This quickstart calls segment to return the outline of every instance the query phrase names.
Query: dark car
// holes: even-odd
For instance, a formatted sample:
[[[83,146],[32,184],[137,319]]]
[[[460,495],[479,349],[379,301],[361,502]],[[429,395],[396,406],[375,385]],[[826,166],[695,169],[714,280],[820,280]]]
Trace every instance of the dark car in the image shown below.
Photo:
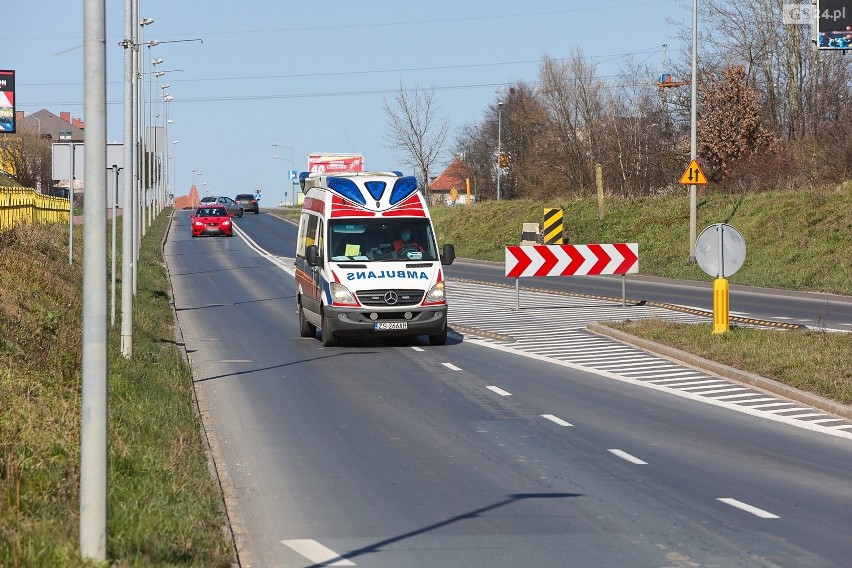
[[[244,210],[242,206],[231,198],[224,196],[207,196],[200,200],[199,205],[211,206],[216,205],[221,206],[226,208],[231,216],[235,216],[242,217]]]
[[[223,206],[216,204],[202,204],[197,209],[190,217],[192,232],[192,236],[196,237],[204,235],[221,235],[229,237],[233,236],[233,226],[231,220],[231,216]]]
[[[240,194],[235,197],[235,201],[240,204],[241,204],[245,212],[249,212],[253,211],[255,214],[259,214],[259,202],[256,196],[252,194]]]

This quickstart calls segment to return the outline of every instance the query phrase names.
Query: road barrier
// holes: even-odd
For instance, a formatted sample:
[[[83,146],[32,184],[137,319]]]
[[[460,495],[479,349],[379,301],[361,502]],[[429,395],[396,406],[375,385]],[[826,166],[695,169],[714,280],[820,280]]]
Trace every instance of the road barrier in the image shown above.
[[[532,245],[508,246],[505,250],[505,276],[515,279],[517,307],[520,308],[519,281],[520,277],[532,277],[594,275],[622,275],[622,305],[626,305],[626,274],[638,273],[638,243],[615,243],[609,244],[566,245]]]
[[[0,232],[4,231],[19,223],[55,223],[60,222],[69,223],[69,199],[41,194],[30,188],[6,187],[0,187]]]

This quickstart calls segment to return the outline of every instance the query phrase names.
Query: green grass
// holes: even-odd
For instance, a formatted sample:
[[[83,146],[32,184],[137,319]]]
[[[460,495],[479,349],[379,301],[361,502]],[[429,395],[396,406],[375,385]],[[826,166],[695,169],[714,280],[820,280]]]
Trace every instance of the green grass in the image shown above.
[[[82,231],[75,231],[75,262],[69,266],[67,254],[67,226],[21,226],[0,234],[0,387],[0,535],[0,566],[85,566],[79,556],[79,462],[81,389]],[[230,566],[231,557],[218,487],[210,475],[191,394],[192,376],[175,346],[172,315],[160,244],[169,219],[161,214],[143,240],[134,313],[133,359],[127,361],[119,353],[119,321],[109,334],[109,395],[108,558],[114,566]]]

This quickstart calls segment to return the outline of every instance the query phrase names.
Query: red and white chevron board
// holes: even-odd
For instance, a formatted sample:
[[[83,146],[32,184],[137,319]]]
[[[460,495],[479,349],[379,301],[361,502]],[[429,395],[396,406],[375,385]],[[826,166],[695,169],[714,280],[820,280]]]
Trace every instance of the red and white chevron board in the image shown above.
[[[505,276],[514,278],[542,276],[603,275],[638,273],[638,243],[617,243],[611,244],[567,245],[538,245],[508,246],[505,250]]]

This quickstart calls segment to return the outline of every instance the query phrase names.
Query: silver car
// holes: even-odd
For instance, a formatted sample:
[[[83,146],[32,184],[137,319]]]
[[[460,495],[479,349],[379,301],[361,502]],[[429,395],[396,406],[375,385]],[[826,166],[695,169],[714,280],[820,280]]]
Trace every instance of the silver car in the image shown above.
[[[199,205],[211,204],[215,204],[223,206],[226,208],[230,216],[235,216],[242,217],[244,213],[244,209],[241,204],[226,196],[206,196],[200,200]]]

